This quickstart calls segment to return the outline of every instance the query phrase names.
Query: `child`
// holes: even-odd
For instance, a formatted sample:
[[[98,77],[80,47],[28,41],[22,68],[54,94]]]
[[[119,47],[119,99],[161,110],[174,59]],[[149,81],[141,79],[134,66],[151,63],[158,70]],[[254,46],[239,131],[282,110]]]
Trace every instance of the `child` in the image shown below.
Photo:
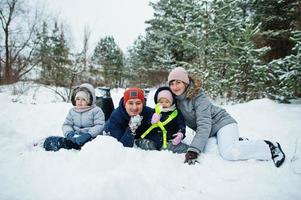
[[[57,151],[62,148],[69,149],[75,149],[79,150],[85,143],[91,140],[101,133],[105,122],[104,112],[98,107],[95,104],[96,99],[95,95],[95,91],[92,85],[85,83],[75,88],[72,93],[71,97],[71,101],[74,106],[70,109],[68,114],[62,127],[63,132],[65,137],[51,136],[44,141],[43,146],[46,151]]]
[[[156,104],[155,112],[152,117],[151,123],[154,124],[140,137],[143,138],[150,133],[149,137],[152,138],[152,136],[161,138],[157,140],[153,140],[157,149],[163,148],[171,151],[175,153],[186,153],[189,146],[181,142],[185,135],[186,127],[183,116],[181,114],[176,108],[175,102],[171,92],[170,88],[165,86],[166,87],[159,87],[154,96],[154,100]]]

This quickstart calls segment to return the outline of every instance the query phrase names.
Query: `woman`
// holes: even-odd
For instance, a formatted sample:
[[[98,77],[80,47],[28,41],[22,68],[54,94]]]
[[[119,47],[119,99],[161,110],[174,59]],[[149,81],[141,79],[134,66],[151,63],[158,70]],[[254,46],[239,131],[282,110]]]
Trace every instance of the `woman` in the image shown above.
[[[276,167],[280,167],[285,159],[285,155],[281,148],[280,144],[277,142],[272,142],[265,140],[240,140],[237,123],[227,112],[226,110],[212,104],[206,96],[201,87],[201,82],[198,78],[189,77],[187,71],[181,67],[177,67],[170,72],[168,79],[169,87],[175,96],[177,103],[177,107],[182,113],[187,126],[194,130],[196,133],[185,156],[185,163],[194,164],[197,160],[198,155],[203,152],[209,137],[217,136],[218,149],[221,155],[225,160],[245,160],[249,159],[266,160],[272,159]]]

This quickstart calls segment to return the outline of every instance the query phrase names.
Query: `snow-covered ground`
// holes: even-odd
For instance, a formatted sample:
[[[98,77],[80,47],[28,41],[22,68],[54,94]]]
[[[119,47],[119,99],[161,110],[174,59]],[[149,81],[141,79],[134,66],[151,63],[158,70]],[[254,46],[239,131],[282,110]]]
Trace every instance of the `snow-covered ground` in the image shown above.
[[[241,136],[252,138],[274,140],[280,142],[286,154],[286,161],[280,168],[276,168],[272,162],[258,161],[253,160],[233,162],[222,160],[218,153],[215,138],[210,139],[205,152],[199,159],[200,163],[192,166],[183,163],[184,154],[174,154],[164,151],[145,151],[133,148],[125,148],[113,138],[108,136],[100,136],[83,147],[81,151],[71,150],[61,150],[57,152],[47,152],[40,148],[28,148],[29,143],[51,135],[62,135],[61,126],[72,103],[63,103],[50,89],[32,84],[32,88],[25,91],[22,96],[11,95],[13,86],[0,86],[0,103],[1,107],[0,124],[0,200],[83,200],[115,199],[130,200],[168,199],[181,200],[185,199],[194,200],[217,200],[221,199],[254,200],[297,200],[301,198],[301,104],[280,104],[267,99],[254,100],[247,103],[224,106],[239,122]],[[115,106],[123,94],[123,89],[114,89],[111,93]],[[148,99],[148,105],[153,106],[153,90]],[[186,142],[190,141],[193,133],[189,130]]]

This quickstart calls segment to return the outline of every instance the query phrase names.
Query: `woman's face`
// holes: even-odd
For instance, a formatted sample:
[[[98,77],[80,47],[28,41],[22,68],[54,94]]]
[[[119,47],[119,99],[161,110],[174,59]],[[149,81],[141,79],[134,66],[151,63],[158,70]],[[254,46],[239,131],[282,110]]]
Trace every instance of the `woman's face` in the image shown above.
[[[181,95],[182,94],[183,94],[186,89],[186,84],[183,82],[179,80],[174,80],[170,82],[169,85],[170,88],[173,93],[177,96]]]
[[[125,106],[126,112],[130,115],[128,116],[132,116],[130,117],[138,115],[142,112],[143,106],[143,102],[139,99],[130,99],[126,102]]]

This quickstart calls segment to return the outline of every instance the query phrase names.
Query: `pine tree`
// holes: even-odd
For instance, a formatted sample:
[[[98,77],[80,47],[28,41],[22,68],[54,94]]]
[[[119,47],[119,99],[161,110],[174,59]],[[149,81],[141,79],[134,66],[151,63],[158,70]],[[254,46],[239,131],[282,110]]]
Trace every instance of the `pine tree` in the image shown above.
[[[55,24],[51,37],[51,46],[52,52],[51,56],[53,61],[54,61],[53,65],[51,69],[51,81],[57,86],[66,86],[70,85],[66,83],[65,79],[71,76],[67,66],[71,64],[70,62],[69,55],[69,49],[67,45],[67,42],[64,35],[63,27],[60,29],[57,22],[55,22]]]
[[[154,49],[158,52],[155,58],[155,62],[167,69],[170,69],[178,65],[186,66],[186,68],[190,68],[195,63],[200,61],[200,56],[204,46],[202,42],[203,33],[202,31],[204,10],[202,8],[202,4],[197,0],[160,0],[159,2],[150,4],[154,7],[154,18],[146,22],[151,26],[146,30],[151,41],[156,45]]]
[[[266,58],[267,52],[274,47],[265,42],[257,45],[261,38],[263,27],[271,25],[273,27],[273,21],[275,17],[269,18],[268,14],[264,16],[259,15],[268,9],[270,2],[247,0],[218,0],[208,1],[186,0],[161,0],[151,4],[154,9],[154,17],[146,23],[150,25],[146,30],[146,36],[138,39],[130,53],[128,66],[143,75],[137,78],[142,82],[146,77],[150,78],[152,74],[160,69],[167,71],[176,66],[180,65],[184,67],[191,73],[196,73],[204,79],[204,89],[213,97],[222,96],[226,95],[232,99],[241,101],[245,101],[262,97],[267,92],[275,91],[276,86],[280,84],[278,79],[282,78],[282,85],[285,85],[291,91],[298,85],[297,76],[291,76],[296,73],[296,63],[299,67],[299,55],[294,53],[291,57],[286,57],[285,63],[288,62],[295,63],[291,71],[282,70],[286,75],[280,75],[278,68],[285,66],[283,65],[264,65],[262,58]],[[283,17],[282,23],[287,22],[293,23],[295,27],[300,27],[300,15],[296,14],[301,10],[300,3],[290,1],[278,1],[277,5],[272,5],[289,17]],[[293,47],[296,42],[290,39],[289,46]],[[287,8],[299,8],[299,11],[287,9]],[[283,5],[283,2],[288,4],[279,9],[279,5]],[[298,95],[299,91],[295,89],[293,93]],[[282,31],[278,31],[276,35],[281,35]],[[297,52],[298,46],[292,51]],[[271,33],[269,31],[262,34]],[[274,13],[275,9],[270,11]]]
[[[286,56],[291,54],[294,42],[290,40],[291,35],[291,31],[294,26],[293,22],[294,22],[296,18],[300,16],[300,1],[292,0],[272,0],[268,1],[264,0],[257,0],[254,5],[256,21],[261,24],[260,30],[255,41],[258,47],[266,46],[270,46],[271,48],[264,57],[265,62],[269,62],[274,59],[283,58]]]
[[[208,51],[207,56],[208,60],[207,64],[205,80],[205,87],[212,96],[226,95],[230,98],[234,99],[245,100],[256,98],[261,95],[260,89],[263,83],[262,76],[259,74],[264,72],[258,67],[261,63],[260,58],[261,54],[266,51],[266,47],[258,50],[252,42],[252,38],[256,32],[257,29],[252,20],[251,9],[251,1],[233,0],[215,0],[211,2],[208,12],[210,16],[208,25],[207,50]]]
[[[41,66],[41,71],[40,78],[43,83],[46,83],[48,78],[49,77],[52,64],[51,53],[50,38],[48,34],[48,26],[46,22],[43,22],[42,29],[43,30],[39,33],[38,34],[39,42],[39,46],[36,52],[36,58],[38,61],[40,68]]]
[[[71,63],[69,56],[69,49],[64,34],[63,27],[59,28],[57,20],[54,24],[54,27],[51,34],[48,33],[48,28],[46,22],[43,23],[43,27],[41,33],[39,34],[40,42],[38,50],[36,53],[36,57],[38,58],[41,68],[41,79],[42,83],[51,85],[60,86],[69,86],[69,83],[65,80],[67,80],[71,77],[71,73],[68,67]]]
[[[262,0],[256,1],[255,8],[255,19],[261,24],[260,28],[260,32],[256,35],[255,40],[256,45],[260,46],[264,45],[268,46],[272,49],[263,56],[266,65],[262,66],[264,67],[268,78],[265,83],[265,90],[267,95],[275,99],[279,99],[280,101],[287,102],[289,98],[293,98],[300,97],[300,75],[300,53],[299,49],[300,47],[301,15],[301,1],[287,0],[277,1],[275,0],[268,2]]]
[[[103,76],[104,80],[104,84],[108,86],[120,87],[122,84],[122,80],[123,70],[124,60],[123,53],[116,43],[115,42],[114,38],[111,36],[106,36],[100,40],[94,50],[94,52],[92,56],[92,62],[94,63],[95,69],[99,70]]]
[[[164,50],[169,51],[165,49],[155,49],[157,45],[150,39],[148,34],[144,37],[140,36],[134,43],[133,47],[129,49],[126,64],[127,77],[130,85],[138,85],[138,87],[148,87],[159,84],[166,81],[167,71],[162,67],[162,63],[169,65],[166,63],[171,63],[171,59],[166,58],[165,57],[161,64],[156,58],[158,51]],[[166,53],[165,55],[171,55]]]
[[[290,102],[287,100],[301,97],[301,31],[294,31],[293,30],[291,40],[296,43],[292,50],[292,54],[287,56],[284,58],[280,58],[272,61],[266,65],[266,68],[274,72],[269,76],[274,84],[267,88],[269,96],[282,102]]]

